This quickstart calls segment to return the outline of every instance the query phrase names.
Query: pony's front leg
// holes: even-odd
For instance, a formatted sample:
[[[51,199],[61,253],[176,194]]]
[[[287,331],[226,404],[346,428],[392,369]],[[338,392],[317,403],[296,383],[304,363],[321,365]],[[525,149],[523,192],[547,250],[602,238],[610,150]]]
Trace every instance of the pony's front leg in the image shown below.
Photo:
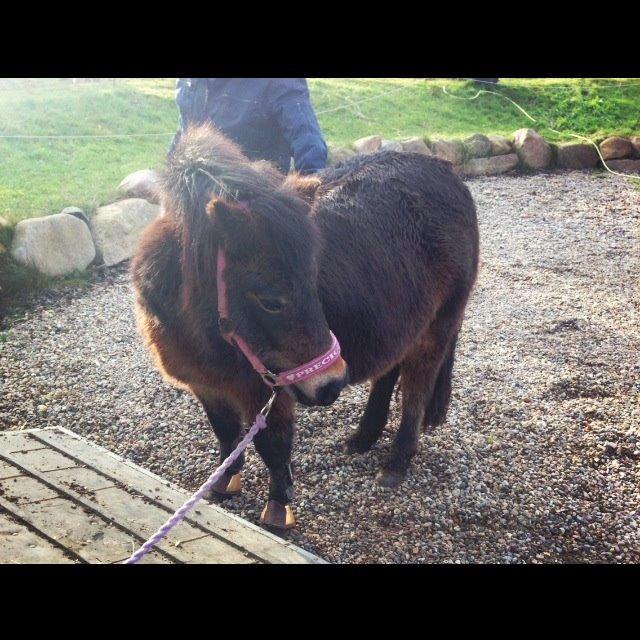
[[[288,529],[295,526],[295,520],[291,506],[294,493],[291,469],[291,457],[293,441],[295,401],[288,394],[281,392],[267,417],[267,427],[259,432],[255,438],[255,446],[270,472],[270,480],[268,501],[261,515],[260,522],[265,525],[281,529]]]
[[[198,397],[204,408],[210,423],[218,439],[220,447],[220,464],[229,456],[236,447],[241,438],[242,423],[239,414],[232,409],[230,405],[219,398],[214,397],[199,389]],[[241,469],[244,463],[244,452],[238,458],[211,489],[210,498],[225,498],[239,494],[242,488]]]

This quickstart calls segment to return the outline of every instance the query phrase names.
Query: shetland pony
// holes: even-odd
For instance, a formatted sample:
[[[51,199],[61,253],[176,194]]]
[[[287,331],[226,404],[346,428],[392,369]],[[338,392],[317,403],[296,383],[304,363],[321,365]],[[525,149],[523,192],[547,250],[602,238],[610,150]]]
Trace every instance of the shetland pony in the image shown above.
[[[207,124],[188,129],[168,158],[162,189],[163,214],[146,229],[132,264],[139,327],[161,370],[170,381],[190,390],[201,403],[220,442],[220,459],[227,457],[242,436],[242,424],[254,418],[271,392],[240,351],[221,336],[217,307],[216,264],[217,248],[224,247],[228,261],[225,276],[231,322],[236,330],[271,371],[278,372],[311,360],[330,346],[330,329],[341,343],[342,355],[328,371],[280,391],[268,417],[268,426],[255,437],[255,444],[270,473],[269,499],[260,519],[265,525],[283,528],[293,527],[291,459],[295,401],[310,405],[327,405],[334,401],[347,383],[371,382],[369,399],[357,430],[343,445],[348,453],[364,453],[377,441],[387,421],[390,400],[398,377],[402,396],[402,415],[398,432],[377,479],[382,486],[394,487],[403,480],[418,446],[420,428],[443,423],[448,409],[457,336],[477,273],[479,242],[475,206],[468,190],[447,162],[421,154],[388,152],[356,156],[315,176],[283,175],[266,162],[250,162],[237,146]],[[214,489],[220,495],[232,495],[240,490],[241,457]]]

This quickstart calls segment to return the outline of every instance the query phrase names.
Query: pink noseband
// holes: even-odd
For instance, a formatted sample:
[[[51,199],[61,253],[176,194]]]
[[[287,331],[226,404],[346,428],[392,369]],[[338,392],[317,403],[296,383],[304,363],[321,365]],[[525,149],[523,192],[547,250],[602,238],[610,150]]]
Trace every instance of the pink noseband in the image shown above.
[[[216,275],[219,319],[221,332],[224,339],[238,347],[267,385],[274,387],[290,385],[310,378],[324,371],[333,365],[341,353],[341,348],[335,335],[331,332],[332,342],[330,347],[325,353],[302,365],[279,374],[275,374],[268,370],[243,339],[230,326],[227,292],[224,274],[227,264],[224,249],[219,247],[217,255],[217,271]]]

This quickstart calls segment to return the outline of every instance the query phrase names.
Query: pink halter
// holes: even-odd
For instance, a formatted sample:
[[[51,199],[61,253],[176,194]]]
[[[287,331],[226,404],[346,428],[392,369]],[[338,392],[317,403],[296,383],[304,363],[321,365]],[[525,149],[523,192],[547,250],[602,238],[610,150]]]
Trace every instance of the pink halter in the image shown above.
[[[332,366],[341,353],[341,348],[335,335],[331,333],[332,343],[329,349],[325,353],[302,365],[279,374],[275,374],[268,370],[243,339],[229,326],[229,314],[226,284],[223,276],[227,264],[224,249],[219,247],[217,255],[217,271],[216,275],[219,319],[221,332],[224,339],[238,347],[267,385],[271,387],[286,386],[305,380],[318,374]]]

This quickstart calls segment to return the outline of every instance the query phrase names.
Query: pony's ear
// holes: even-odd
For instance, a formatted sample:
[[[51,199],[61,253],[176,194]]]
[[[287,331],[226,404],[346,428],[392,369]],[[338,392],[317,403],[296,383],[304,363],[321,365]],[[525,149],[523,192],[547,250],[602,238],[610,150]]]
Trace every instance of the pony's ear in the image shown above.
[[[206,212],[209,218],[213,221],[217,222],[229,217],[229,216],[233,215],[233,207],[229,202],[214,195],[207,205]]]
[[[304,176],[294,172],[287,175],[283,183],[283,188],[293,191],[308,203],[312,204],[315,198],[316,193],[321,184],[321,180],[313,176]]]
[[[218,228],[224,233],[228,234],[238,230],[246,229],[251,221],[251,213],[247,208],[223,199],[215,195],[209,202],[206,208],[207,215]]]

